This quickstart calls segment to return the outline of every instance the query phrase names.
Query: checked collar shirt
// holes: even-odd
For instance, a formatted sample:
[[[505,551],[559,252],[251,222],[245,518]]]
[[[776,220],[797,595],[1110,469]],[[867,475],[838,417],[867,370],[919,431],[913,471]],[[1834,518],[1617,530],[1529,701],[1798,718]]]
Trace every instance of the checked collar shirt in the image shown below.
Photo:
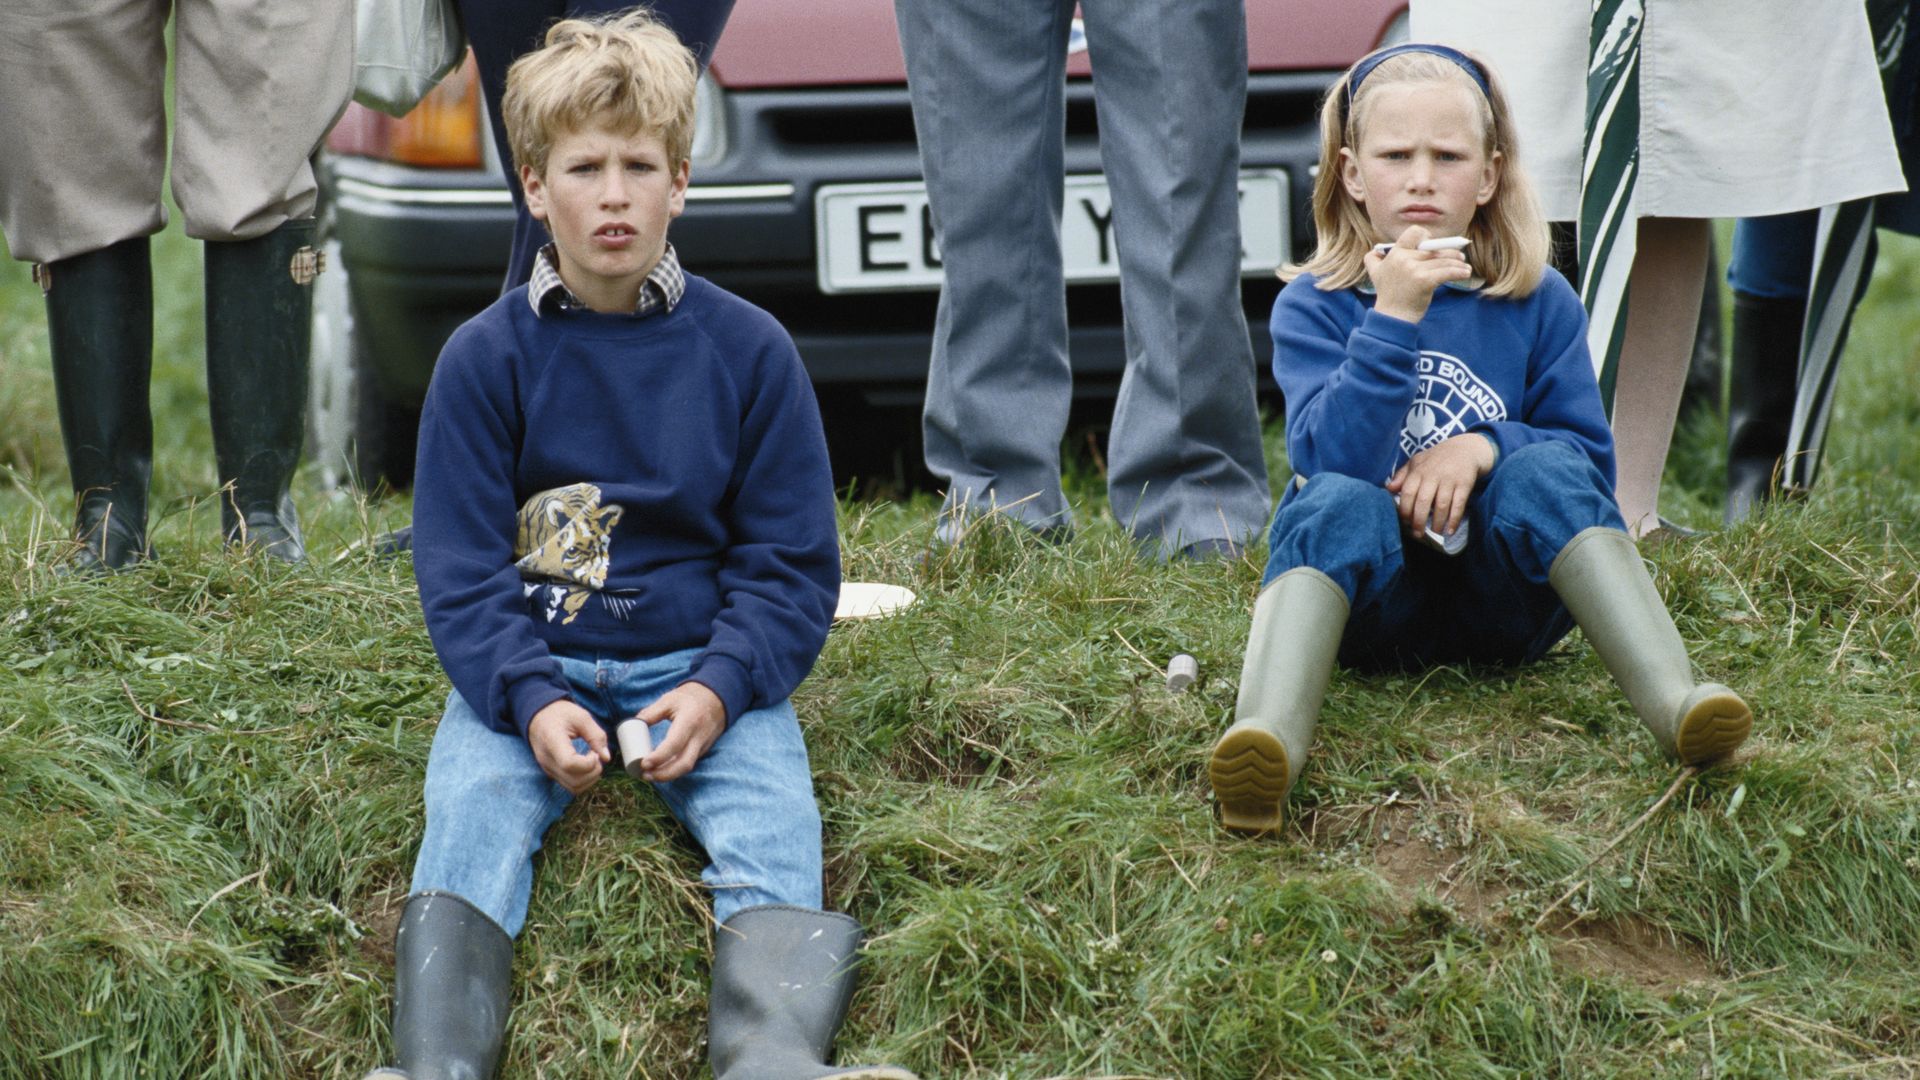
[[[686,281],[672,244],[668,243],[661,258],[643,283],[633,314],[643,317],[672,311],[684,295]],[[528,285],[528,300],[535,314],[539,316],[550,297],[561,310],[578,310],[586,307],[562,281],[557,269],[557,248],[550,242],[537,255]]]

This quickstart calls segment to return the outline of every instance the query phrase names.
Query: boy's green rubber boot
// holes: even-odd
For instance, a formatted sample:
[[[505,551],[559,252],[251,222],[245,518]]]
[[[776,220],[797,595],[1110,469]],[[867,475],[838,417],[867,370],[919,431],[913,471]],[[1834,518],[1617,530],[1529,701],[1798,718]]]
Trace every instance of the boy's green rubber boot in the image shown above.
[[[1580,532],[1562,549],[1549,570],[1550,582],[1642,720],[1666,754],[1688,765],[1704,764],[1730,754],[1748,737],[1753,722],[1750,708],[1738,694],[1719,683],[1695,683],[1686,648],[1631,539],[1621,530],[1597,526]]]
[[[454,893],[422,892],[409,897],[396,934],[392,1040],[396,1064],[369,1072],[363,1080],[489,1080],[494,1076],[503,1041],[508,1012],[513,941],[492,919]]]
[[[709,1029],[709,1058],[715,1080],[811,1080],[830,1076],[842,1080],[916,1080],[913,1073],[895,1066],[836,1067],[825,1064],[852,997],[862,933],[858,923],[846,915],[787,905],[761,905],[738,910],[715,932]]]
[[[222,526],[228,543],[255,547],[289,564],[303,561],[306,551],[288,490],[301,452],[307,403],[312,281],[321,269],[313,241],[313,219],[292,220],[253,240],[207,243],[205,257],[208,391],[218,471],[222,485]]]
[[[1284,798],[1303,767],[1349,613],[1349,602],[1342,588],[1318,570],[1303,567],[1284,572],[1264,589],[1257,599],[1237,698],[1235,721],[1213,748],[1209,771],[1223,827],[1240,832],[1265,833],[1280,828]]]
[[[46,296],[56,399],[76,503],[75,537],[80,547],[67,568],[82,573],[119,571],[150,557],[146,534],[153,433],[149,401],[152,342],[152,285],[149,238],[140,236],[38,268],[36,272]]]

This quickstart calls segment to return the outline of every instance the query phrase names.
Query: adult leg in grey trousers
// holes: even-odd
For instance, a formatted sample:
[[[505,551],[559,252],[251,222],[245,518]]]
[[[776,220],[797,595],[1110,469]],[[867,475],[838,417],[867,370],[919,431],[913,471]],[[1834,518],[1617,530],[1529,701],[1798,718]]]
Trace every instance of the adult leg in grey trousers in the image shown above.
[[[1257,410],[1254,361],[1240,298],[1241,241],[1237,185],[1246,84],[1246,26],[1243,0],[1084,0],[1103,165],[1113,196],[1113,224],[1120,266],[1127,362],[1108,443],[1109,495],[1114,515],[1144,542],[1158,541],[1165,553],[1214,540],[1239,545],[1260,533],[1269,518],[1270,498]]]
[[[895,0],[921,156],[946,275],[938,306],[923,420],[928,468],[948,484],[947,511],[974,514],[997,508],[1021,524],[1040,531],[1071,524],[1060,483],[1059,447],[1066,425],[1071,393],[1064,283],[1059,243],[1062,202],[1065,53],[1074,0]]]
[[[1238,298],[1237,142],[1245,91],[1244,12],[1240,0],[1160,0],[1087,7],[1106,170],[1113,185],[1129,359],[1110,443],[1110,494],[1116,514],[1139,536],[1177,547],[1211,539],[1242,540],[1265,525],[1268,498],[1253,395],[1252,360]],[[1073,0],[896,0],[925,172],[948,275],[937,318],[925,418],[928,468],[949,481],[948,509],[998,507],[1037,529],[1067,523],[1057,456],[1071,394],[1059,252],[1064,53]]]

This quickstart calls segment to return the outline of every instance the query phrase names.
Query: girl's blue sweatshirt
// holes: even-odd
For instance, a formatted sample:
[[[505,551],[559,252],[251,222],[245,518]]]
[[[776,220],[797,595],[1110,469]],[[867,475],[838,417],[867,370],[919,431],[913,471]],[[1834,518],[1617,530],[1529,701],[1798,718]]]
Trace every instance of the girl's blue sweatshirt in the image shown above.
[[[530,307],[523,285],[456,330],[439,359],[422,413],[415,484],[414,531],[415,573],[429,634],[455,690],[495,728],[523,733],[539,708],[572,695],[549,650],[635,657],[698,648],[689,677],[714,691],[732,718],[790,696],[823,648],[841,581],[833,488],[820,417],[805,370],[789,337],[772,315],[690,274],[683,299],[669,313],[643,317]]]
[[[1555,438],[1569,443],[1592,459],[1611,489],[1615,476],[1613,442],[1586,343],[1586,317],[1576,294],[1559,273],[1547,270],[1537,288],[1525,298],[1489,298],[1476,289],[1441,287],[1420,323],[1409,323],[1374,311],[1374,294],[1358,289],[1320,291],[1312,275],[1300,275],[1280,292],[1271,317],[1274,374],[1286,402],[1286,449],[1296,480],[1286,495],[1317,473],[1334,472],[1381,485],[1412,455],[1461,433],[1477,433],[1491,440],[1499,459],[1533,442]]]

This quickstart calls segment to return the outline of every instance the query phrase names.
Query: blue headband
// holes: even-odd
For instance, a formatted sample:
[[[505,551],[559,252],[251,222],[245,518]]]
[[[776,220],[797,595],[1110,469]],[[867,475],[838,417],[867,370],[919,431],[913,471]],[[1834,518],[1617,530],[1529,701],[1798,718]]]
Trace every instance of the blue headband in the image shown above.
[[[1418,43],[1407,43],[1380,50],[1362,59],[1354,68],[1345,85],[1344,104],[1349,111],[1354,97],[1363,81],[1383,62],[1393,57],[1410,53],[1425,53],[1438,56],[1453,62],[1468,74],[1486,97],[1491,101],[1491,94],[1487,78],[1478,64],[1460,51],[1442,45]]]

